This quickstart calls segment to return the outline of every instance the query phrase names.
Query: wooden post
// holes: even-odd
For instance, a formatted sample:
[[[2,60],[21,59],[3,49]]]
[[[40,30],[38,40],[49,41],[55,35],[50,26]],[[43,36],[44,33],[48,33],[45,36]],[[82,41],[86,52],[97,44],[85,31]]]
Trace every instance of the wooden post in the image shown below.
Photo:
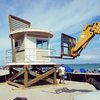
[[[56,66],[54,64],[55,71],[54,72],[53,79],[53,83],[56,84],[57,83],[56,78]]]
[[[18,77],[24,73],[26,72],[23,70],[20,71],[14,75],[10,78],[9,77],[9,81],[11,81]]]
[[[11,41],[12,53],[12,62],[15,62],[15,56],[14,49],[13,38],[11,34]]]
[[[27,85],[26,85],[28,81],[28,66],[25,65],[24,68],[24,72],[25,70],[24,75],[24,86],[27,87]]]

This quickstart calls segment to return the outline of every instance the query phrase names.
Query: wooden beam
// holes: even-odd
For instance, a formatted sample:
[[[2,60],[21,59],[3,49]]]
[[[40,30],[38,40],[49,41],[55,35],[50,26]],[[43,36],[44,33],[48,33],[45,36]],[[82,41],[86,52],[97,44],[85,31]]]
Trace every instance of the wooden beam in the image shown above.
[[[20,88],[24,88],[24,86],[20,84],[9,81],[7,81],[7,83],[13,86],[19,87]]]
[[[25,71],[26,70],[21,70],[21,71],[14,75],[10,78],[9,77],[9,81],[11,81],[23,74]]]
[[[42,80],[49,82],[49,83],[53,83],[53,79],[49,78],[45,78]]]
[[[32,71],[29,71],[29,74],[33,76],[38,76],[41,75],[37,73]]]
[[[29,74],[37,77],[38,76],[42,74],[35,73],[37,72],[29,71]],[[48,81],[48,82],[53,83],[53,79],[46,77],[48,78],[44,78],[43,80]]]
[[[32,80],[28,82],[27,82],[26,86],[30,86],[38,81],[43,79],[44,78],[50,75],[55,72],[55,68],[52,68],[52,69],[48,71],[43,74],[38,76]]]
[[[17,74],[19,71],[12,68],[12,70],[13,74]]]

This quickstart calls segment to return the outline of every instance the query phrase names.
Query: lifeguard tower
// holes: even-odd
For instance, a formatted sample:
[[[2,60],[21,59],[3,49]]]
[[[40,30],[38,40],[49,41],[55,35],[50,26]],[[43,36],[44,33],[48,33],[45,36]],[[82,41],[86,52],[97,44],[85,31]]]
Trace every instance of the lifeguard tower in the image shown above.
[[[9,15],[10,31],[10,35],[9,35],[11,40],[12,54],[12,62],[8,64],[9,66],[10,77],[7,83],[18,87],[28,87],[35,84],[36,82],[45,81],[49,81],[47,82],[56,84],[56,64],[52,62],[51,63],[51,58],[50,58],[46,56],[50,56],[50,51],[51,53],[50,46],[50,40],[53,36],[54,35],[50,32],[45,30],[38,29],[34,29],[30,28],[31,24],[31,23],[27,21],[12,15]]]

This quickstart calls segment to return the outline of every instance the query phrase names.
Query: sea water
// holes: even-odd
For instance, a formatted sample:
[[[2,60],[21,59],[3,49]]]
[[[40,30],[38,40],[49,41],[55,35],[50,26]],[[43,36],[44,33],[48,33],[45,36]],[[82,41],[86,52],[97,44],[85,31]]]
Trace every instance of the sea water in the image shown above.
[[[98,72],[98,68],[100,68],[100,64],[64,64],[64,66],[69,67],[77,71],[78,71],[82,68],[84,68],[86,70],[90,71],[90,72],[94,70],[96,70],[96,72]],[[1,68],[5,67],[3,66],[4,65],[0,66],[0,68]]]
[[[80,68],[84,68],[86,70],[90,71],[90,72],[94,70],[98,71],[98,68],[100,68],[100,64],[65,64],[66,68],[68,66],[75,70],[78,70],[79,72]]]

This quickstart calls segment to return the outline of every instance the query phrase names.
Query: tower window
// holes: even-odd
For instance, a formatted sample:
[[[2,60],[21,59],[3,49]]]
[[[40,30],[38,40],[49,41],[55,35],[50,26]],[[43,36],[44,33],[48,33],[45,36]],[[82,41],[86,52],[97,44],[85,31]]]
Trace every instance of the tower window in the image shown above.
[[[42,40],[38,39],[36,43],[36,47],[38,48],[42,48],[47,49],[48,47],[48,40]]]
[[[15,47],[20,47],[21,43],[21,40],[17,40],[15,43]]]

